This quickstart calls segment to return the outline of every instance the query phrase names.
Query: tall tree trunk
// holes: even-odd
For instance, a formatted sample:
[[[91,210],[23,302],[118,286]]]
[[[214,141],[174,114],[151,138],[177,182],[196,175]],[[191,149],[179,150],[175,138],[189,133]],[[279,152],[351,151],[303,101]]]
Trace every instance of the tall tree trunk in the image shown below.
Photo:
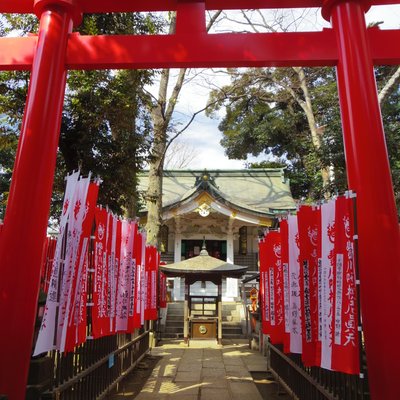
[[[151,113],[154,129],[154,140],[151,152],[149,167],[149,180],[148,189],[146,195],[147,219],[146,227],[147,237],[147,244],[159,247],[160,241],[160,228],[162,224],[162,185],[165,153],[167,148],[168,134],[168,130],[179,95],[182,88],[187,70],[186,68],[180,69],[173,89],[171,95],[167,101],[167,92],[170,75],[170,70],[164,69],[161,74],[158,98],[156,104],[152,104]],[[221,13],[221,11],[217,11],[212,16],[207,26],[207,32]],[[174,34],[176,26],[176,15],[174,14],[171,19],[169,34]]]
[[[154,143],[152,152],[153,162],[150,162],[148,187],[146,196],[147,218],[146,228],[147,236],[147,244],[158,247],[160,239],[160,228],[162,224],[162,191],[163,157],[165,145],[162,140],[163,133],[162,129],[158,129],[159,140]],[[158,155],[160,158],[156,159]]]
[[[381,107],[385,100],[390,94],[400,83],[400,67],[398,67],[394,73],[389,79],[385,85],[379,93],[378,98]]]

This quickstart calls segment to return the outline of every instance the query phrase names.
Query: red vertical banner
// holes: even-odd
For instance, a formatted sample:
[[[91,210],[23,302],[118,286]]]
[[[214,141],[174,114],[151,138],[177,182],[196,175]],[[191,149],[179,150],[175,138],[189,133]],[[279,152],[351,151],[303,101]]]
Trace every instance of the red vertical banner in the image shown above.
[[[104,329],[107,334],[111,334],[114,333],[114,328],[113,324],[115,317],[116,286],[116,257],[117,235],[117,219],[114,215],[110,214],[109,219],[107,237],[108,270],[107,273],[108,280],[107,285],[107,320],[106,325]]]
[[[90,178],[79,178],[79,173],[70,175],[67,179],[67,185],[62,214],[60,221],[60,232],[55,251],[48,296],[46,302],[46,307],[35,348],[35,355],[54,349],[64,352],[72,351],[74,347],[86,340],[87,302],[87,262],[91,232],[98,193],[98,183],[90,183]]]
[[[277,231],[271,231],[266,235],[266,240],[268,247],[268,261],[267,261],[269,276],[270,313],[270,323],[271,331],[270,336],[272,344],[279,344],[283,343],[284,339],[285,318],[284,317],[284,276],[281,255],[281,234]]]
[[[287,219],[288,229],[289,257],[289,279],[290,301],[290,311],[289,315],[290,331],[290,353],[301,354],[302,352],[302,331],[301,308],[300,283],[300,246],[298,230],[298,221],[297,216],[289,215]]]
[[[140,284],[141,318],[141,325],[144,325],[145,321],[145,314],[147,295],[147,289],[148,281],[146,278],[146,272],[145,267],[146,261],[145,257],[146,257],[146,247],[147,238],[144,232],[142,232],[142,250],[141,255],[142,255],[140,267]]]
[[[260,272],[260,281],[259,285],[260,289],[259,294],[261,302],[261,310],[262,330],[263,334],[270,334],[270,301],[269,290],[268,267],[268,246],[264,237],[259,243],[259,258],[260,264],[259,268]]]
[[[88,273],[90,255],[87,250],[83,267],[83,271],[81,277],[80,283],[80,287],[78,293],[78,303],[75,308],[75,320],[73,326],[73,335],[74,347],[79,345],[85,342],[88,334],[87,329],[87,314],[88,310],[87,306],[88,294]],[[71,347],[71,351],[74,349]]]
[[[41,276],[41,287],[44,292],[47,293],[49,287],[51,275],[51,271],[54,258],[57,241],[55,238],[49,237],[46,240],[44,260],[43,260]]]
[[[95,339],[109,334],[109,310],[107,306],[108,288],[108,263],[107,240],[107,235],[109,227],[109,221],[110,217],[108,212],[104,209],[97,207],[95,214],[95,221],[96,227],[94,245],[94,267],[95,271],[94,275],[93,292],[92,325],[92,334]]]
[[[130,323],[129,328],[141,328],[141,286],[142,285],[141,278],[142,248],[143,238],[142,234],[138,230],[138,228],[136,224],[134,247],[135,273],[135,282],[134,295],[135,301],[133,317]]]
[[[57,330],[57,346],[61,352],[68,351],[67,344],[67,337],[69,332],[72,315],[74,314],[74,307],[76,298],[76,291],[82,270],[83,266],[89,238],[83,235],[84,225],[87,218],[87,201],[90,184],[90,178],[84,178],[80,177],[76,186],[72,203],[71,213],[68,219],[64,271],[62,279],[61,288],[60,299],[58,307],[59,312]]]
[[[76,172],[66,177],[66,187],[64,197],[62,212],[60,218],[60,231],[58,236],[48,289],[45,309],[38,337],[35,345],[34,356],[55,349],[60,349],[59,319],[62,319],[62,308],[60,311],[60,300],[64,297],[63,293],[68,287],[66,278],[69,276],[69,263],[65,262],[69,259],[72,247],[71,243],[72,233],[69,229],[72,224],[74,212],[75,201],[78,184],[79,172]]]
[[[145,250],[144,269],[144,287],[145,285],[144,292],[144,320],[149,320],[149,313],[151,298],[151,292],[150,277],[151,265],[150,267],[151,259],[151,247],[149,246],[145,246]]]
[[[333,199],[321,205],[321,257],[319,291],[320,295],[319,306],[319,312],[321,320],[319,327],[321,346],[321,362],[320,366],[327,369],[332,369],[331,365],[333,329],[333,315],[334,283],[334,256],[335,234],[335,211],[336,201]]]
[[[284,274],[281,256],[281,234],[277,230],[266,234],[264,240],[259,243],[260,265],[260,293],[262,313],[262,329],[264,334],[269,334],[272,344],[283,343],[284,339],[285,320],[284,299]]]
[[[320,320],[318,307],[319,299],[318,285],[319,275],[319,266],[321,254],[321,226],[320,209],[315,207],[307,206],[301,206],[298,215],[298,223],[300,246],[300,286],[302,325],[302,359],[305,366],[320,366],[320,360],[319,323]]]
[[[113,233],[113,239],[114,259],[112,275],[111,307],[110,320],[110,325],[111,333],[116,333],[116,326],[117,304],[117,300],[119,275],[121,259],[121,251],[122,229],[122,222],[118,217],[114,216],[115,236]]]
[[[145,314],[144,316],[145,320],[157,320],[158,317],[157,312],[157,283],[158,261],[158,256],[157,249],[152,246],[146,246],[145,251],[145,279],[147,283],[146,285],[145,302]]]
[[[137,239],[138,231],[138,227],[136,222],[131,222],[131,227],[130,231],[132,243],[129,274],[128,297],[128,313],[127,332],[132,333],[134,330],[134,317],[135,307],[137,300],[135,297],[136,275],[136,270],[135,247],[135,243]]]
[[[283,278],[283,293],[284,315],[284,342],[283,340],[284,348],[284,352],[289,354],[290,350],[290,284],[289,256],[289,230],[287,218],[280,221],[281,247],[281,258]]]
[[[360,370],[359,357],[358,314],[354,243],[354,230],[353,201],[351,198],[339,197],[336,202],[335,223],[335,249],[334,253],[335,261],[334,293],[335,297],[334,306],[334,333],[332,351],[332,369],[337,370],[351,374],[358,374]]]
[[[160,272],[159,267],[161,259],[161,255],[160,252],[158,252],[157,248],[154,248],[156,259],[154,267],[155,267],[154,272],[153,285],[154,283],[154,291],[152,303],[152,308],[156,311],[153,311],[153,316],[156,315],[156,319],[158,319],[159,299],[160,295],[159,280],[159,274]]]
[[[66,340],[65,351],[72,351],[74,347],[86,341],[87,311],[87,272],[89,256],[89,246],[91,233],[93,225],[99,186],[97,183],[90,183],[87,193],[86,202],[83,206],[85,209],[83,218],[81,238],[78,249],[78,253],[75,265],[75,280],[73,286],[73,296],[71,300],[71,310],[69,314]]]
[[[41,290],[44,290],[47,261],[51,238],[47,236],[43,244],[42,257],[42,262],[40,274],[40,286]]]
[[[159,307],[162,308],[166,308],[167,306],[167,279],[166,275],[162,272],[160,270],[159,275]],[[164,265],[167,263],[161,262],[160,261],[160,265]]]
[[[132,259],[135,225],[126,220],[122,220],[121,223],[122,228],[120,248],[120,254],[119,273],[117,285],[116,319],[116,330],[119,332],[126,332],[128,328],[128,318],[130,302],[130,292]]]

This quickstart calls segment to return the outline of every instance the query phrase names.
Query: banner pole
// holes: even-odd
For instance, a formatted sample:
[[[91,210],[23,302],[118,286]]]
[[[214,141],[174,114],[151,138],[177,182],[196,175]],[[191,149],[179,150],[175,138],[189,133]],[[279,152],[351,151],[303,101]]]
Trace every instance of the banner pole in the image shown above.
[[[357,212],[357,197],[356,193],[352,191],[349,191],[346,193],[352,201],[353,223],[353,236],[354,250],[355,262],[354,266],[355,268],[356,284],[357,314],[357,321],[359,344],[359,360],[360,370],[359,377],[361,381],[361,385],[362,391],[360,400],[364,400],[365,385],[369,383],[365,379],[366,372],[364,360],[363,339],[362,321],[361,308],[361,304],[360,297],[361,299],[360,281],[359,268],[358,245],[358,235]]]

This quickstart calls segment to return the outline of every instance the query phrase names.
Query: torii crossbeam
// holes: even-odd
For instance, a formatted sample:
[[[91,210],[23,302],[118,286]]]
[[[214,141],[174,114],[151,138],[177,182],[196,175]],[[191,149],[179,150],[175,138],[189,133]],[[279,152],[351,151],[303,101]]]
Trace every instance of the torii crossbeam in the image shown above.
[[[31,70],[31,79],[0,246],[0,350],[0,394],[6,394],[10,400],[24,399],[39,286],[42,246],[45,238],[54,173],[67,69],[269,66],[336,66],[349,187],[358,193],[359,258],[362,296],[361,300],[371,393],[374,400],[397,398],[398,389],[397,376],[400,348],[397,344],[400,322],[398,315],[400,308],[400,253],[398,221],[373,69],[374,64],[399,64],[400,56],[400,30],[381,31],[376,28],[366,29],[364,15],[370,5],[398,4],[399,0],[127,0],[0,0],[0,12],[35,13],[40,19],[39,35],[25,38],[0,38],[0,70]],[[205,10],[225,9],[284,8],[321,7],[324,18],[331,21],[332,28],[317,32],[246,34],[207,34],[205,27]],[[72,32],[73,26],[79,25],[83,13],[136,12],[142,11],[177,11],[177,26],[175,35],[150,36],[81,36]]]

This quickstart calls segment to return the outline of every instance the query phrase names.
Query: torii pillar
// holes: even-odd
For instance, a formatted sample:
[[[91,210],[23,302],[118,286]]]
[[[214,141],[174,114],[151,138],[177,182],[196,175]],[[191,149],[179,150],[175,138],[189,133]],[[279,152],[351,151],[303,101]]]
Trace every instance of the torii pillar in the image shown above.
[[[400,327],[399,311],[400,307],[400,251],[399,228],[387,152],[378,99],[373,64],[367,37],[365,13],[369,8],[369,2],[364,0],[325,0],[322,12],[325,19],[330,20],[336,36],[338,52],[337,79],[340,102],[349,188],[357,193],[357,213],[359,244],[359,263],[361,287],[361,308],[366,348],[370,389],[372,399],[398,400],[399,391],[396,373],[399,369],[400,349],[398,342]]]
[[[77,24],[81,16],[74,4],[76,0],[34,0],[35,10],[40,22],[38,41],[32,67],[28,94],[15,163],[10,192],[0,246],[0,260],[8,269],[19,273],[2,274],[0,281],[0,316],[9,315],[9,320],[2,320],[0,331],[2,340],[0,370],[0,393],[6,393],[9,400],[24,400],[30,359],[38,296],[43,244],[45,240],[56,159],[66,80],[65,59],[68,35],[72,31],[74,20]]]

